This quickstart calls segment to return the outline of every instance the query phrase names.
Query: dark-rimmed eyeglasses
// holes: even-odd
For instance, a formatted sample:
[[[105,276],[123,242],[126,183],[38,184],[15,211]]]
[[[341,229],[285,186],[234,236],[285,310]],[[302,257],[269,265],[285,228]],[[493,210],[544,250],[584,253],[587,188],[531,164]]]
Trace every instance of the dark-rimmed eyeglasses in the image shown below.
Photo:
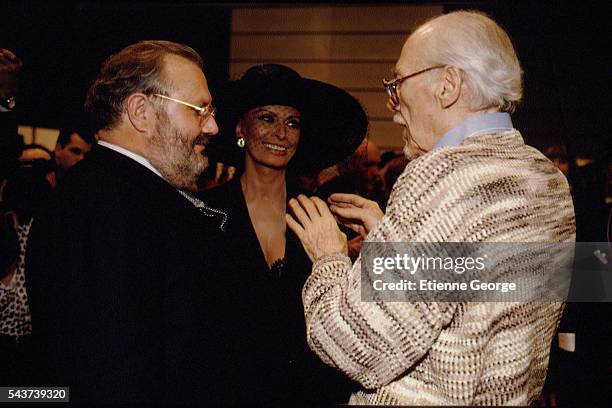
[[[213,105],[209,105],[202,107],[197,106],[184,101],[160,94],[151,94],[155,96],[178,103],[193,109],[197,112],[200,119],[204,122],[210,118],[216,116],[217,110]]]
[[[398,78],[390,80],[383,79],[383,85],[393,104],[395,105],[399,104],[399,96],[397,90],[400,85],[407,79],[429,71],[435,69],[442,68],[446,65],[438,65],[429,67],[408,75]]]

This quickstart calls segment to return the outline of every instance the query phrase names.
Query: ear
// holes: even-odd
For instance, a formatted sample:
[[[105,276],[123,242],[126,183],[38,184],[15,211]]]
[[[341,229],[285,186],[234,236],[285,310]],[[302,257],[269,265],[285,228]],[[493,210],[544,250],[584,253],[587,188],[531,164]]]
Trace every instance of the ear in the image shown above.
[[[125,103],[126,105],[126,113],[131,124],[138,132],[145,133],[151,128],[155,114],[153,108],[150,104],[147,95],[140,93],[132,93],[127,99]]]
[[[439,101],[441,108],[445,109],[450,107],[458,101],[461,95],[462,87],[462,78],[460,70],[453,66],[445,66],[443,75],[442,82],[436,95]]]
[[[57,156],[60,151],[61,153],[62,148],[60,144],[60,143],[55,142],[57,143],[56,144],[54,148],[54,152],[56,156]]]
[[[235,131],[235,135],[238,137],[244,137],[242,129],[242,120],[239,120],[237,124],[236,123]]]

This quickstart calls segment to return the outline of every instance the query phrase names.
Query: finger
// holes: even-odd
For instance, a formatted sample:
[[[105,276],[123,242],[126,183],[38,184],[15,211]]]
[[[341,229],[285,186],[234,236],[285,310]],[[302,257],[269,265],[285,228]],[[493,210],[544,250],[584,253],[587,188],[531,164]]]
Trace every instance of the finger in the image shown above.
[[[346,207],[349,206],[353,206],[362,207],[366,204],[368,200],[358,195],[353,194],[339,193],[335,193],[329,196],[328,201],[333,204]]]
[[[303,241],[303,236],[305,231],[303,227],[289,214],[285,214],[285,217],[287,225],[296,235],[300,240],[301,241]]]
[[[324,217],[333,217],[326,203],[318,197],[314,196],[310,198],[312,199],[311,200],[316,207],[320,215]]]
[[[358,220],[362,222],[367,215],[367,211],[362,208],[356,207],[341,207],[334,205],[330,206],[330,210],[334,215],[338,216],[343,219],[347,220],[351,220],[353,221]]]
[[[344,218],[340,216],[335,216],[336,222],[343,225],[352,224],[362,224],[354,219],[352,219]]]
[[[220,179],[223,172],[224,165],[220,162],[218,162],[216,163],[215,172],[215,182],[219,182]]]
[[[228,181],[232,180],[236,172],[236,167],[232,166],[228,166],[227,169],[227,181]]]
[[[291,198],[288,203],[290,208],[297,219],[302,226],[305,227],[311,224],[311,220],[308,214],[304,210],[300,202],[296,198]]]
[[[313,220],[321,216],[318,209],[317,208],[311,199],[310,199],[301,193],[297,198],[301,205],[307,213],[310,219]]]

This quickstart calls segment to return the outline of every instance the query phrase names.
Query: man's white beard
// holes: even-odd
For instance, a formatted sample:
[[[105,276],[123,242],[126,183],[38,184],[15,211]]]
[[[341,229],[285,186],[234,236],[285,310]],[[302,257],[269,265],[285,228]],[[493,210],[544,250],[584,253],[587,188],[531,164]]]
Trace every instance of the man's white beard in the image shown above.
[[[407,160],[411,161],[411,160],[415,159],[425,153],[412,138],[411,136],[406,141],[402,151]],[[393,122],[402,126],[405,129],[402,129],[403,132],[407,132],[407,124],[400,112],[396,112],[393,117]]]
[[[197,178],[208,166],[208,158],[198,153],[194,149],[194,143],[188,143],[187,137],[171,124],[164,111],[158,115],[158,121],[155,131],[155,135],[151,137],[149,161],[157,169],[166,180],[176,188],[181,189],[195,190]]]

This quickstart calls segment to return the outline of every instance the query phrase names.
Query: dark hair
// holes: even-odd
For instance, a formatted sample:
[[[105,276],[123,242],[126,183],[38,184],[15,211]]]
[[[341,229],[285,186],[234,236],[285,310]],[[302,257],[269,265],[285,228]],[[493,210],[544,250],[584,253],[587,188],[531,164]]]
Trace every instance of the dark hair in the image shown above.
[[[140,92],[147,94],[161,93],[171,86],[163,77],[164,57],[169,54],[182,56],[202,68],[203,61],[197,52],[188,46],[168,41],[141,41],[125,48],[109,57],[104,63],[97,78],[91,86],[88,91],[85,103],[85,108],[92,122],[93,132],[103,129],[110,129],[115,126],[124,108],[124,101],[131,93]]]
[[[31,161],[21,162],[17,170],[8,178],[3,191],[3,204],[4,210],[8,210],[15,211],[20,219],[20,223],[24,220],[29,220],[50,195],[52,191],[52,187],[45,177],[47,173],[54,170],[54,160],[37,159]]]
[[[7,49],[0,48],[0,72],[7,72],[14,75],[18,74],[22,67],[22,62],[19,57],[17,57],[14,53]]]
[[[24,145],[21,152],[23,153],[24,151],[38,149],[42,150],[46,152],[52,157],[53,157],[53,152],[46,147],[42,145],[34,143],[29,144],[25,145]]]
[[[60,145],[63,149],[70,142],[72,134],[76,133],[87,143],[91,145],[95,142],[95,139],[89,130],[82,126],[73,126],[69,127],[65,127],[60,130],[56,143]]]

